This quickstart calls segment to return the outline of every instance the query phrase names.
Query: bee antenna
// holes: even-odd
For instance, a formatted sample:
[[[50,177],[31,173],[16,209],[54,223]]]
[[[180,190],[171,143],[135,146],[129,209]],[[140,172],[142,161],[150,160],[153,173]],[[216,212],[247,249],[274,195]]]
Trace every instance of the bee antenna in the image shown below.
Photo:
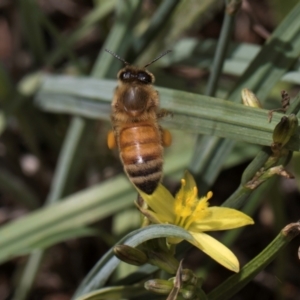
[[[161,54],[156,58],[144,66],[145,69],[147,67],[158,60],[167,54],[171,52],[172,52],[172,50],[168,50],[166,51]]]
[[[104,50],[109,53],[116,58],[121,61],[126,65],[129,65],[129,63],[127,62],[122,58],[113,52],[107,49]]]

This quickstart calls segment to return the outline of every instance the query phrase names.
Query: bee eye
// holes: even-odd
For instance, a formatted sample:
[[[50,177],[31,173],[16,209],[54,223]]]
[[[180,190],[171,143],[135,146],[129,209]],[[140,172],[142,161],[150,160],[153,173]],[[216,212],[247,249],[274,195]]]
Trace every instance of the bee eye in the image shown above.
[[[131,77],[131,73],[127,71],[128,72],[125,72],[121,73],[120,78],[121,79],[126,80],[130,78]]]
[[[151,75],[150,77],[146,72],[139,72],[137,78],[138,76],[138,80],[144,83],[151,83],[152,81]]]

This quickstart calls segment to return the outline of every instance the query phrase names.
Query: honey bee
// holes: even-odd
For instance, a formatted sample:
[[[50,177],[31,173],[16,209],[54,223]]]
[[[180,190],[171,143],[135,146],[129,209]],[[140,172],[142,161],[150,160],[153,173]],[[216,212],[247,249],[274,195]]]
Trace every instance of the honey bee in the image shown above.
[[[148,194],[152,194],[156,189],[162,178],[163,154],[163,148],[171,145],[172,139],[170,132],[160,127],[157,120],[172,113],[165,110],[159,110],[159,99],[158,92],[154,89],[153,84],[155,79],[152,73],[146,70],[148,66],[163,56],[170,52],[170,50],[165,52],[142,68],[138,68],[131,65],[114,53],[106,49],[106,51],[124,63],[125,67],[119,71],[117,76],[119,83],[115,91],[112,103],[112,113],[111,118],[113,130],[108,133],[107,142],[110,149],[118,147],[125,172],[133,184],[142,191]]]

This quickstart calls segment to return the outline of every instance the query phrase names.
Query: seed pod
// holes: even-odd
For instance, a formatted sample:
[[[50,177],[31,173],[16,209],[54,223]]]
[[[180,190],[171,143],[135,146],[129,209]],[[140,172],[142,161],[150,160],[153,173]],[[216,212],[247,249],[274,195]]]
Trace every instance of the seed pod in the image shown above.
[[[152,292],[160,294],[167,295],[170,293],[173,288],[173,283],[174,282],[165,280],[159,279],[152,279],[154,280],[149,280],[145,282],[144,287],[148,290]]]
[[[129,264],[140,266],[148,262],[148,258],[146,254],[142,251],[136,248],[131,247],[126,245],[118,245],[114,247],[114,252],[117,257],[121,260]]]
[[[254,93],[250,90],[246,88],[244,88],[241,93],[243,104],[247,106],[253,107],[262,108],[262,105],[259,100]]]
[[[292,115],[282,117],[281,121],[277,124],[273,132],[273,140],[274,144],[278,146],[280,148],[284,146],[296,132],[298,125],[298,121],[297,117],[293,114],[290,114]]]

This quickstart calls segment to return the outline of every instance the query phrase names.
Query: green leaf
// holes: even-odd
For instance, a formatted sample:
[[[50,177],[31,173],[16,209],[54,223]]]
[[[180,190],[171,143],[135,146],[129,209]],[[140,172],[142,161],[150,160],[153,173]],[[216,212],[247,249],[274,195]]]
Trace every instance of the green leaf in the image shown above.
[[[118,244],[124,244],[133,247],[135,247],[144,242],[148,240],[163,237],[174,237],[186,240],[192,240],[193,238],[191,234],[187,231],[180,227],[172,225],[152,225],[132,232],[122,239]],[[113,253],[113,249],[110,249],[98,262],[89,273],[79,287],[73,298],[74,299],[91,291],[102,286],[106,281],[118,265],[120,261],[115,257]]]
[[[119,211],[127,207],[131,206],[135,197],[130,188],[130,183],[126,180],[124,176],[119,176],[102,184],[72,195],[63,199],[63,202],[54,204],[48,207],[37,210],[29,215],[1,227],[0,230],[0,261],[2,262],[19,254],[21,249],[29,249],[49,238],[67,231],[74,230]],[[118,189],[114,188],[118,185]]]
[[[271,262],[273,261],[280,252],[295,236],[299,234],[299,223],[293,223],[286,226],[270,244],[258,255],[243,267],[240,272],[230,277],[216,288],[212,292],[208,294],[208,300],[225,300],[230,299],[240,290],[248,283],[261,271]]]
[[[16,255],[23,255],[27,254],[32,251],[39,249],[40,250],[48,248],[55,244],[72,239],[90,236],[96,236],[98,232],[94,229],[86,227],[81,227],[83,228],[77,228],[56,232],[52,235],[48,235],[40,239],[35,243],[33,243],[27,248],[21,248],[19,249],[19,253],[16,253]]]
[[[245,88],[251,89],[259,99],[263,103],[272,88],[295,63],[300,53],[300,23],[298,17],[300,13],[300,4],[298,4],[290,13],[281,24],[277,27],[261,50],[239,79],[232,92],[228,95],[228,99],[235,102],[239,102],[241,90]],[[213,137],[209,137],[205,136],[198,140],[193,158],[190,164],[190,170],[195,173],[201,174],[201,185],[204,190],[211,186],[222,168],[223,164],[234,145],[235,141],[227,139],[223,140]],[[204,158],[200,153],[209,153]],[[299,149],[298,145],[296,148]]]
[[[146,291],[143,285],[132,285],[130,286],[118,286],[108,287],[86,294],[85,295],[78,298],[75,300],[94,300],[107,299],[114,300],[127,299],[133,297],[141,297],[149,293],[150,292]]]
[[[223,137],[235,140],[256,144],[270,146],[273,141],[272,136],[274,128],[281,118],[282,114],[274,113],[271,124],[268,121],[268,111],[263,109],[247,107],[243,105],[229,101],[186,92],[163,88],[157,88],[161,98],[161,107],[173,112],[174,118],[165,118],[164,125],[169,128],[173,128],[195,133],[199,133],[212,136]],[[115,81],[103,80],[99,80],[88,78],[75,78],[60,76],[54,76],[52,77],[47,77],[37,97],[37,104],[43,109],[50,111],[78,114],[80,114],[86,117],[108,119],[110,107],[106,103],[112,100],[113,90],[116,85]],[[299,139],[295,136],[287,147],[292,150],[300,151],[300,146]],[[300,101],[299,96],[297,101]]]
[[[62,58],[67,53],[68,53],[75,43],[86,35],[91,29],[94,26],[110,13],[112,12],[115,6],[116,0],[101,0],[101,4],[99,3],[89,14],[84,17],[76,29],[68,35],[63,37],[63,39],[59,41],[59,46],[54,49],[47,57],[47,65],[53,65]]]
[[[43,34],[42,27],[40,21],[40,15],[41,13],[38,6],[38,3],[34,1],[18,1],[19,9],[21,15],[22,23],[22,29],[24,30],[25,36],[35,60],[40,63],[44,62],[46,54],[46,43],[45,38]]]

